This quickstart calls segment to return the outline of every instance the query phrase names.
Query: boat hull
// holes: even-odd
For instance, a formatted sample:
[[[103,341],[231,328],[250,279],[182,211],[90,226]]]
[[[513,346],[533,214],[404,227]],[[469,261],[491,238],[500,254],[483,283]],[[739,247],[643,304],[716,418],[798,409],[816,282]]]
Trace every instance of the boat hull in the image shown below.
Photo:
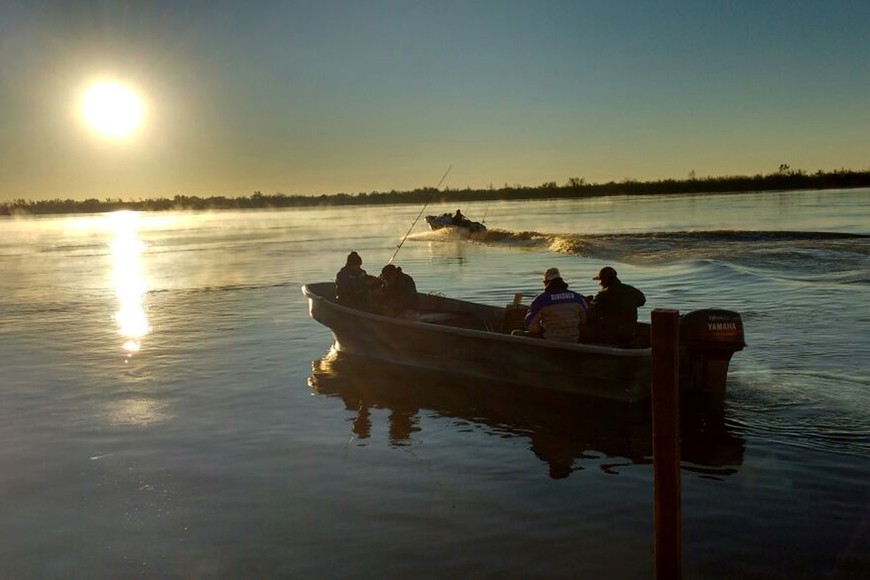
[[[443,229],[452,230],[474,234],[485,232],[486,228],[482,223],[466,220],[460,224],[455,223],[451,214],[443,214],[438,216],[432,215],[425,216],[425,219],[431,230],[435,231]]]
[[[331,329],[336,350],[393,363],[469,377],[629,402],[642,401],[650,396],[652,356],[649,324],[637,323],[635,341],[630,347],[549,341],[510,334],[512,306],[505,308],[485,305],[428,294],[418,294],[420,317],[415,320],[395,318],[342,306],[336,303],[334,283],[306,284],[301,290],[308,299],[311,317]],[[682,390],[724,393],[731,356],[745,347],[742,319],[737,312],[717,309],[691,311],[680,318],[679,379]]]
[[[331,330],[337,350],[389,362],[465,376],[629,402],[645,400],[650,392],[651,352],[649,348],[624,348],[548,341],[500,333],[505,309],[436,296],[420,294],[421,321],[392,318],[341,306],[333,301],[334,287],[332,283],[308,284],[301,289],[308,299],[310,316]]]

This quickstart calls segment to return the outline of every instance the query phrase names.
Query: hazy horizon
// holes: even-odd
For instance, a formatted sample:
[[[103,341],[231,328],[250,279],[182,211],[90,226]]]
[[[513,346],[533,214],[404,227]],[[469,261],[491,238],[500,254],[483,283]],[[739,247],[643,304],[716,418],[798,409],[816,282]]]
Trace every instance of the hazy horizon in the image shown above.
[[[248,6],[230,2],[2,2],[0,11],[0,200],[247,196],[256,191],[302,195],[402,191],[435,186],[449,165],[453,168],[443,186],[453,189],[535,185],[577,177],[593,182],[768,174],[783,164],[806,171],[864,170],[870,163],[870,108],[870,45],[864,35],[870,20],[870,5],[848,2],[678,2],[665,6],[653,3],[535,2],[396,2],[259,2]],[[97,80],[117,83],[135,94],[142,116],[128,134],[83,119],[82,96]],[[115,104],[103,100],[93,113],[98,117]]]

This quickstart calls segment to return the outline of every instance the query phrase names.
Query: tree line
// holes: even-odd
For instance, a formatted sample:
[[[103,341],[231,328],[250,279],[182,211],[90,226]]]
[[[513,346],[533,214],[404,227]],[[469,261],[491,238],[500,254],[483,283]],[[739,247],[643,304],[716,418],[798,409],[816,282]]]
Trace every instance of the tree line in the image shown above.
[[[546,182],[538,186],[505,185],[500,188],[489,187],[484,189],[438,189],[430,187],[418,188],[410,191],[364,192],[353,194],[341,193],[312,196],[279,193],[267,194],[257,191],[251,195],[235,197],[215,196],[208,197],[177,195],[171,198],[124,200],[117,198],[75,200],[69,199],[31,200],[17,199],[0,204],[0,215],[21,215],[110,212],[120,210],[151,211],[180,210],[255,209],[320,206],[333,206],[395,204],[420,204],[431,202],[456,204],[474,201],[521,200],[576,198],[615,195],[638,195],[718,193],[761,191],[778,191],[870,187],[870,171],[840,170],[810,174],[782,164],[777,171],[768,175],[710,177],[696,178],[693,171],[686,180],[670,179],[651,181],[624,180],[620,182],[588,183],[583,178],[571,177],[562,186],[554,182]]]

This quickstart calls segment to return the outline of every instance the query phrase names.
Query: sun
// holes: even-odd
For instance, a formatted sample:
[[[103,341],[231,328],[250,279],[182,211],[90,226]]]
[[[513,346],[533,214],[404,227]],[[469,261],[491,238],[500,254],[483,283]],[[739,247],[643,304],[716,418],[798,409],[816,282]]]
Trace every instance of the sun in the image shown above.
[[[127,137],[137,130],[141,124],[143,116],[143,106],[142,101],[138,95],[126,86],[111,82],[102,82],[93,85],[85,91],[82,101],[82,114],[93,129],[106,136],[116,138]]]

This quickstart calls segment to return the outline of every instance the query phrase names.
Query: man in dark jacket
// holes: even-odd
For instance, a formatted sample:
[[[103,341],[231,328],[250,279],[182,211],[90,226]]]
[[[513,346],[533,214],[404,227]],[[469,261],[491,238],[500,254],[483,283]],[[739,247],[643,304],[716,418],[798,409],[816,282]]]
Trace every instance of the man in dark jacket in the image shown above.
[[[569,290],[557,268],[549,268],[543,275],[545,290],[534,299],[525,318],[525,331],[516,331],[512,333],[516,335],[537,336],[550,340],[565,342],[578,342],[580,325],[586,322],[586,302],[583,296],[576,292]]]
[[[414,318],[418,316],[417,309],[417,291],[415,283],[412,277],[402,272],[401,268],[388,263],[382,270],[380,278],[383,282],[383,287],[380,292],[380,303],[382,311],[389,316],[408,318]]]
[[[601,269],[593,279],[598,281],[603,289],[596,294],[590,305],[589,312],[589,325],[583,333],[581,340],[586,341],[618,345],[630,343],[634,339],[636,322],[638,317],[637,309],[645,304],[646,300],[644,294],[639,290],[620,281],[614,268],[608,266]]]
[[[347,257],[345,266],[340,269],[336,275],[336,297],[339,304],[360,309],[369,309],[369,289],[375,279],[367,274],[365,270],[361,268],[362,260],[357,252],[352,251]]]

